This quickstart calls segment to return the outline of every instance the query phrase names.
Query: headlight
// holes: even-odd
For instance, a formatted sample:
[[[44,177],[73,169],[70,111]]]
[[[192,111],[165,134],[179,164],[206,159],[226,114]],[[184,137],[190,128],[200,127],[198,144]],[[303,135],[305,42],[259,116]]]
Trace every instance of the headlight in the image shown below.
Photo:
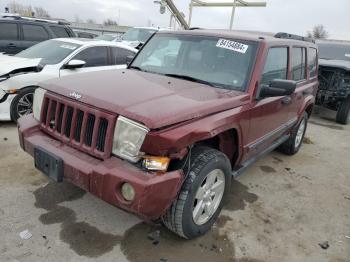
[[[119,116],[117,122],[114,134],[113,146],[112,153],[122,158],[130,161],[135,163],[140,159],[139,152],[140,154],[140,149],[144,141],[146,135],[149,131],[149,129],[141,124],[126,118],[122,116]]]
[[[35,91],[34,95],[33,110],[34,118],[39,121],[40,121],[41,110],[45,93],[47,91],[41,88],[37,88]]]

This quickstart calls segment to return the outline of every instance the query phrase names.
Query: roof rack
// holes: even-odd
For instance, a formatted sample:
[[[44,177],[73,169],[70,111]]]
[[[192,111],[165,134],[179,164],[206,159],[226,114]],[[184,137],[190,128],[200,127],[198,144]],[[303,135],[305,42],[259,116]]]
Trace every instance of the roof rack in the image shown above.
[[[21,16],[18,14],[10,14],[4,13],[6,14],[1,14],[1,18],[11,18],[17,20],[27,20],[37,22],[43,22],[56,24],[63,25],[70,25],[70,23],[66,21],[58,20],[52,20],[47,18],[43,18],[29,17]]]
[[[283,32],[280,32],[274,35],[275,38],[287,39],[290,39],[302,41],[308,42],[315,43],[315,39],[301,36],[287,33]]]

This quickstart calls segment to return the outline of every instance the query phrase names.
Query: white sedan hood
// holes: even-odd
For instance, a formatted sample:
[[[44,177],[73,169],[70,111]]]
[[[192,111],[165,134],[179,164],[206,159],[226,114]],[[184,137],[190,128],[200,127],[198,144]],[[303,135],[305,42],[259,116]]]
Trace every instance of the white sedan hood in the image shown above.
[[[41,58],[34,59],[30,59],[17,57],[0,54],[0,76],[3,76],[15,70],[19,70],[29,68],[36,67],[40,64]]]

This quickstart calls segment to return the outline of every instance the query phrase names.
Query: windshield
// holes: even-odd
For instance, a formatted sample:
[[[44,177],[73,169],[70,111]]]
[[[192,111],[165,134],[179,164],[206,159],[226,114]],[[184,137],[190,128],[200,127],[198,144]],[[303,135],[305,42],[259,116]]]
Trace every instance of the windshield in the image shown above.
[[[215,37],[196,36],[165,34],[158,34],[152,38],[139,54],[129,68],[183,79],[196,82],[204,83],[216,87],[234,90],[245,91],[255,56],[257,43],[245,41],[228,39],[222,39]]]
[[[17,57],[34,59],[36,58],[40,58],[42,59],[40,63],[43,65],[51,65],[59,63],[69,55],[75,50],[80,47],[80,45],[56,40],[47,40],[49,41],[42,42],[27,49],[15,55]]]
[[[319,55],[321,59],[334,60],[341,60],[350,61],[350,42],[349,44],[335,43],[318,43],[319,51]]]
[[[99,40],[112,41],[118,38],[118,36],[116,35],[102,35],[95,38],[95,39]]]
[[[134,41],[145,42],[158,30],[152,29],[146,29],[134,28],[130,28],[122,37],[122,39],[125,41]]]

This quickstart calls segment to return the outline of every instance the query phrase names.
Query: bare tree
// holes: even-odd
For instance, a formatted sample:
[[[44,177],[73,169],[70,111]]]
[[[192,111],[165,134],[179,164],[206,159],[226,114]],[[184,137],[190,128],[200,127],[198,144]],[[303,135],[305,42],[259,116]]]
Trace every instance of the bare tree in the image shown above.
[[[109,19],[106,20],[102,23],[107,26],[114,25],[118,25],[118,24],[115,20]]]
[[[36,16],[39,17],[46,18],[50,18],[50,16],[48,12],[48,10],[47,12],[44,8],[40,7],[34,7],[35,13]]]
[[[28,6],[21,4],[20,4],[15,1],[13,1],[8,4],[9,11],[12,13],[17,13],[22,16],[26,16],[31,17],[33,16],[49,18],[50,16],[49,14],[44,8],[40,7],[33,7],[29,5]]]
[[[96,21],[93,19],[90,18],[86,20],[87,23],[92,24],[96,24]]]
[[[321,25],[317,25],[311,30],[313,31],[308,31],[307,34],[308,37],[318,39],[324,39],[328,38],[329,34],[326,30],[324,26],[325,25],[319,24]]]

